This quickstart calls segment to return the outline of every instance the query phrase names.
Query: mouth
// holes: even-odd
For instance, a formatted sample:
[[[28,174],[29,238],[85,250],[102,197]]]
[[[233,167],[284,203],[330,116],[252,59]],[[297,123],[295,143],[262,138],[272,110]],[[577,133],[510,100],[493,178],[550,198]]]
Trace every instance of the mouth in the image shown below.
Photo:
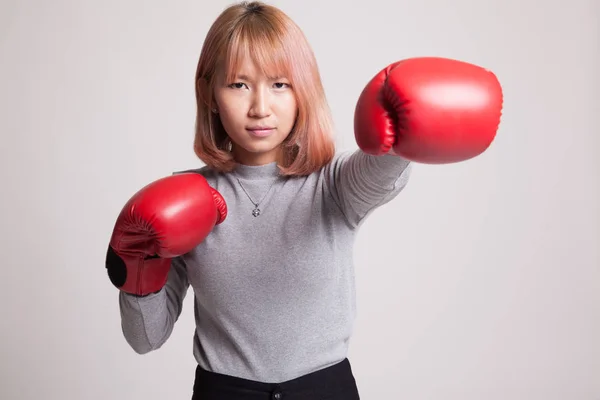
[[[252,127],[247,127],[246,130],[252,134],[252,135],[261,137],[270,135],[275,129],[276,128],[265,126],[256,126]]]

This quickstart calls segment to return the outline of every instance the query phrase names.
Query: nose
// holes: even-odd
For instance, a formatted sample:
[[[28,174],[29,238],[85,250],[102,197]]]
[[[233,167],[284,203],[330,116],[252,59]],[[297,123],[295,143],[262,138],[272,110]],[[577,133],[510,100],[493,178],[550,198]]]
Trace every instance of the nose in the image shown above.
[[[269,116],[271,112],[270,107],[270,93],[268,89],[263,87],[261,87],[256,90],[252,99],[252,103],[249,111],[249,115],[254,118],[263,118]]]

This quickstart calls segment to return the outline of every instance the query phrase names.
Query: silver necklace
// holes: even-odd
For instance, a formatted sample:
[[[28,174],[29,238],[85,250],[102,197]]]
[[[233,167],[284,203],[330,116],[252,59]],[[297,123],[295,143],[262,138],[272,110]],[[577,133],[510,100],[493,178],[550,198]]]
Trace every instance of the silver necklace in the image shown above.
[[[252,210],[252,214],[254,217],[258,217],[261,213],[259,206],[266,197],[267,195],[270,191],[274,184],[276,180],[273,181],[269,187],[269,188],[265,194],[259,202],[255,202],[246,190],[239,179],[239,178],[235,177],[244,192],[254,206],[254,209]]]

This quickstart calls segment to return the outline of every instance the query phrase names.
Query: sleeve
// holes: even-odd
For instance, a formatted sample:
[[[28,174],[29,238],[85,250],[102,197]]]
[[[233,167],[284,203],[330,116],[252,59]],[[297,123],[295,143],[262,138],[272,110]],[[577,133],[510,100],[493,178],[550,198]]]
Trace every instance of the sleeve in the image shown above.
[[[373,211],[380,206],[387,203],[397,196],[404,188],[408,182],[412,168],[411,162],[396,155],[381,155],[377,156],[368,154],[359,149],[353,152],[346,152],[339,155],[329,164],[325,174],[325,181],[329,188],[332,198],[345,216],[351,227],[356,228]]]
[[[119,292],[119,304],[121,316],[121,324],[123,333],[126,340],[136,353],[143,354],[158,349],[165,343],[172,333],[175,324],[181,313],[183,304],[189,285],[185,262],[181,257],[176,257],[172,261],[166,285],[158,292],[142,297],[135,296],[124,292]]]

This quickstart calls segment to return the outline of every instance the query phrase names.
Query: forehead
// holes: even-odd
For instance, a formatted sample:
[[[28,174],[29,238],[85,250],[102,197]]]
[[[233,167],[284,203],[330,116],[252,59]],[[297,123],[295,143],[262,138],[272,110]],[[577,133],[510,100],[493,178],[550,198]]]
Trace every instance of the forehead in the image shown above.
[[[252,78],[265,77],[269,78],[282,77],[288,77],[291,73],[291,61],[289,52],[279,46],[271,46],[267,43],[251,43],[248,41],[243,41],[237,45],[231,44],[225,56],[222,71],[225,75],[225,79],[229,80],[239,76],[244,75],[248,78]]]
[[[271,65],[261,66],[256,62],[250,58],[246,58],[234,66],[231,66],[231,70],[226,70],[225,74],[231,77],[245,80],[268,79],[281,78],[286,76],[286,71],[283,71]]]
[[[261,75],[265,75],[264,71],[260,68],[256,61],[251,58],[247,56],[238,59],[236,63],[230,63],[228,70],[233,74],[237,76],[254,77]]]

